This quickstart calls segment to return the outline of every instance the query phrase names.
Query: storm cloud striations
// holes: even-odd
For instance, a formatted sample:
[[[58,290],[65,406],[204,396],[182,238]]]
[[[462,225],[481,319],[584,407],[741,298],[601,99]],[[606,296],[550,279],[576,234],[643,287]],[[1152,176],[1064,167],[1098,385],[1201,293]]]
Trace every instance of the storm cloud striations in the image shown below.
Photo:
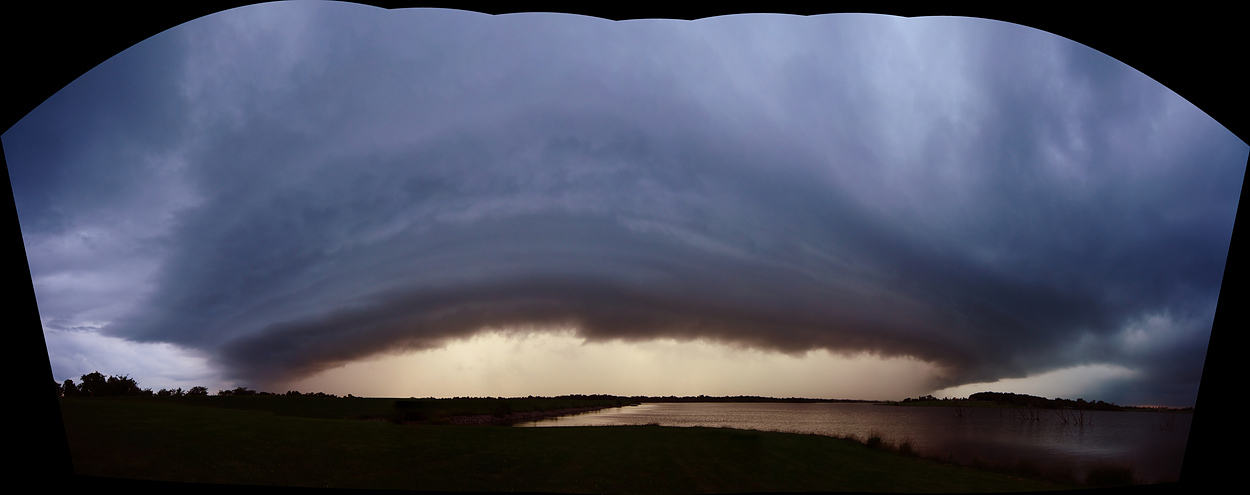
[[[1112,364],[1138,370],[1138,397],[1196,393],[1248,153],[1247,145],[1182,98],[1142,74],[1080,44],[1022,26],[969,18],[900,18],[870,15],[732,16],[693,21],[627,21],[549,14],[494,16],[447,10],[388,11],[344,3],[260,4],[204,17],[150,39],[85,75],[6,134],[4,143],[34,275],[91,273],[112,281],[50,304],[49,286],[37,287],[45,328],[87,328],[137,341],[173,343],[206,351],[236,379],[262,384],[304,376],[378,353],[429,348],[488,329],[573,327],[586,340],[703,339],[791,354],[812,350],[913,357],[938,365],[934,388],[1021,376],[1086,364]],[[52,246],[89,237],[97,243],[72,266]]]

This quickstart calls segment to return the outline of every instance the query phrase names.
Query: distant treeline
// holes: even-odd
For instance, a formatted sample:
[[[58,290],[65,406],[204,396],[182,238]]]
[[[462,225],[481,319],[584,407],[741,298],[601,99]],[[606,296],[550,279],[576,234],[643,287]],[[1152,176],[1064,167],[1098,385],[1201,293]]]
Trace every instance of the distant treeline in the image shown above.
[[[1122,411],[1126,409],[1113,403],[1108,403],[1100,400],[1088,402],[1081,398],[1074,400],[1058,398],[1052,399],[1041,397],[1011,393],[981,392],[969,396],[969,400],[988,401],[1003,404],[1007,404],[1044,409],[1075,409],[1101,411]]]
[[[268,392],[251,390],[246,387],[238,387],[231,390],[221,390],[215,395],[222,396],[247,396],[251,395],[262,396],[294,396],[311,397],[340,398],[338,395],[320,392],[310,393],[302,393],[298,391],[289,391],[283,394],[272,393]],[[345,398],[357,398],[359,397],[349,394]]]
[[[81,376],[78,385],[71,379],[66,379],[63,383],[54,381],[57,397],[118,397],[122,396],[163,397],[209,396],[207,388],[202,386],[195,386],[185,391],[181,388],[171,389],[161,389],[155,392],[148,388],[140,388],[135,380],[126,375],[106,376],[97,371]],[[251,390],[246,387],[238,387],[231,390],[219,390],[216,395],[221,396],[244,395],[277,395],[339,398],[335,395],[320,392],[312,393],[301,393],[297,391],[291,391],[281,394]],[[347,397],[354,398],[350,393]]]
[[[1041,409],[1073,409],[1095,411],[1119,411],[1142,410],[1154,410],[1159,408],[1123,406],[1098,400],[1094,401],[1087,401],[1081,398],[1075,400],[1059,398],[1049,399],[1042,397],[1021,394],[992,392],[982,392],[969,395],[966,399],[958,398],[948,398],[940,399],[930,396],[903,399],[902,403],[924,402],[957,403],[963,401],[972,401],[991,402],[1003,405]],[[1193,408],[1183,408],[1182,410],[1189,410]]]
[[[106,397],[129,396],[208,396],[207,387],[193,387],[185,392],[180,388],[173,390],[164,389],[154,392],[149,388],[141,389],[135,380],[126,375],[112,376],[106,376],[96,371],[89,374],[85,374],[80,377],[80,383],[76,384],[72,379],[66,379],[63,383],[54,382],[58,397]]]

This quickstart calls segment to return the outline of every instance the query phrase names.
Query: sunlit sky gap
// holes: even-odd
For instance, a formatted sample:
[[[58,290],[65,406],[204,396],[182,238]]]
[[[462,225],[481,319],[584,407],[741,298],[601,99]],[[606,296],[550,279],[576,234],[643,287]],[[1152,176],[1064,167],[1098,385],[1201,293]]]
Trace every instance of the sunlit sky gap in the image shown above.
[[[146,40],[85,74],[4,133],[3,143],[53,370],[60,381],[94,371],[135,376],[143,387],[293,389],[368,396],[509,396],[566,394],[791,396],[895,400],[925,394],[957,396],[988,390],[1134,404],[1193,405],[1250,147],[1200,110],[1142,73],[1078,43],[1031,28],[983,19],[944,17],[737,15],[689,21],[614,21],[566,14],[491,15],[440,9],[386,10],[331,1],[252,5],[196,19]]]

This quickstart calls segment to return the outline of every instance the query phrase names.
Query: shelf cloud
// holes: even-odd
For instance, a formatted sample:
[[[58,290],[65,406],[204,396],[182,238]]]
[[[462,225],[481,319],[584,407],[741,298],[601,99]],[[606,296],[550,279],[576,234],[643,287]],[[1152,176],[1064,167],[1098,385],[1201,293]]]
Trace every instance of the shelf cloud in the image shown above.
[[[902,18],[873,15],[740,15],[689,21],[615,21],[561,14],[488,15],[437,9],[387,11],[358,5],[316,2],[254,5],[203,17],[148,39],[84,75],[4,134],[4,146],[45,330],[88,332],[203,351],[233,379],[258,384],[294,379],[382,353],[435,348],[489,329],[572,328],[587,341],[701,340],[792,354],[822,349],[835,353],[914,358],[935,365],[934,389],[1095,365],[1134,370],[1123,393],[1144,400],[1192,399],[1197,390],[1250,147],[1211,118],[1149,77],[1081,44],[1023,26],[971,18]]]

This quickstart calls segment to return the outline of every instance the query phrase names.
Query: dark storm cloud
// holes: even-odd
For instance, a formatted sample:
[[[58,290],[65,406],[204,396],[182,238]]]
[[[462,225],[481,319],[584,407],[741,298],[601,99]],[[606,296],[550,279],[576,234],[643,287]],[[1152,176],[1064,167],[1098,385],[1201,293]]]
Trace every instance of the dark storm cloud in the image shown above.
[[[793,353],[814,349],[916,357],[940,366],[934,387],[1021,376],[1081,364],[1109,363],[1140,369],[1154,382],[1138,396],[1195,393],[1239,194],[1248,147],[1192,106],[1143,75],[1083,46],[1017,25],[968,19],[903,19],[880,16],[738,16],[698,21],[609,21],[565,15],[486,16],[454,11],[391,12],[340,4],[280,4],[224,12],[173,30],[160,41],[183,50],[176,76],[157,68],[99,77],[95,92],[139,77],[159,95],[180,91],[186,101],[141,108],[124,122],[163,122],[163,131],[89,130],[77,153],[109,140],[177,155],[164,175],[118,167],[107,192],[185,184],[186,200],[156,207],[170,223],[159,235],[134,235],[134,242],[158,253],[159,268],[143,303],[105,328],[109,334],[211,350],[237,379],[262,382],[304,375],[379,352],[433,347],[488,327],[572,325],[587,339],[700,338]],[[31,170],[18,199],[24,229],[54,218],[44,198],[78,191]],[[67,203],[65,216],[98,207]],[[13,129],[46,139],[53,131]],[[72,117],[43,114],[49,123]]]
[[[16,202],[21,206],[23,232],[29,233],[66,229],[67,215],[91,209],[111,207],[131,196],[141,193],[147,182],[135,179],[150,174],[146,157],[175,146],[183,139],[178,122],[187,107],[176,86],[168,84],[175,74],[185,48],[176,35],[167,33],[117,55],[84,75],[6,133],[5,158],[24,166],[9,167]],[[89,144],[75,139],[90,136]]]

